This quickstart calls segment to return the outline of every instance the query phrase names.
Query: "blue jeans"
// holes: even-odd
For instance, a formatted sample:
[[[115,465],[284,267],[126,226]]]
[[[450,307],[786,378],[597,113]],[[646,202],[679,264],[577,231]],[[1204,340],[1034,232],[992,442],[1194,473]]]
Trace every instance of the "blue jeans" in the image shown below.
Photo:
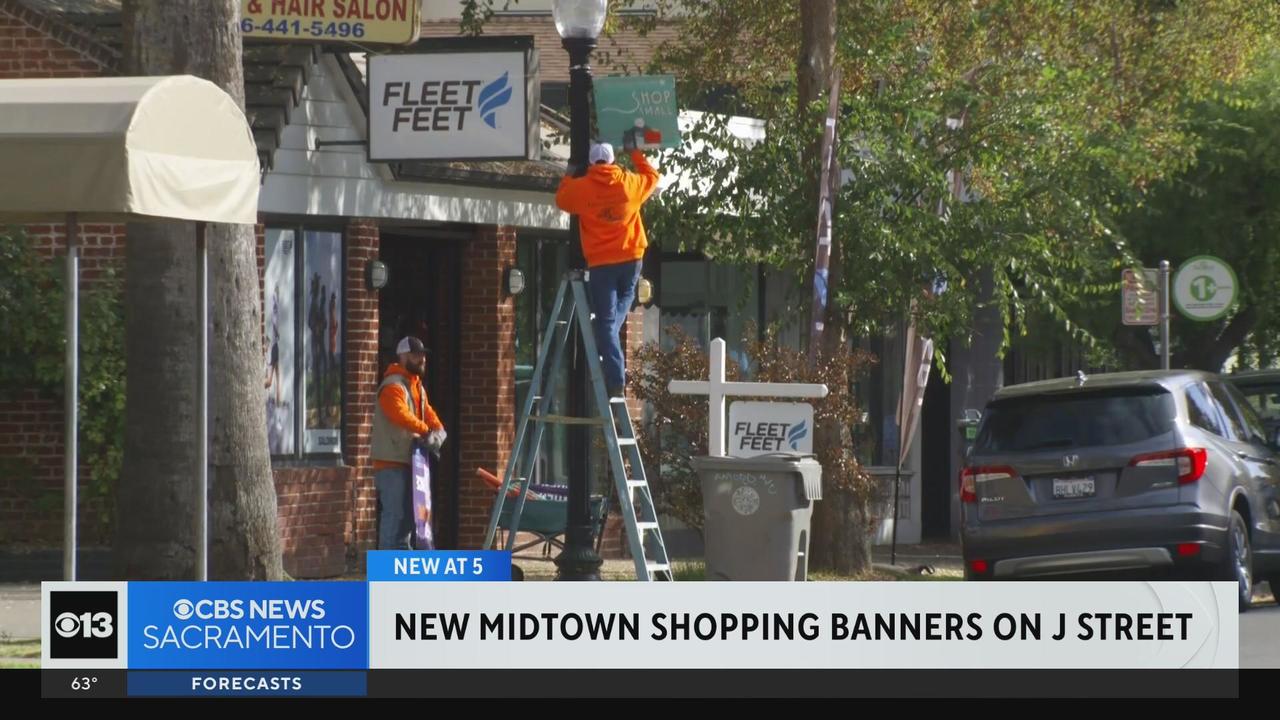
[[[411,507],[411,470],[406,466],[378,470],[375,474],[375,484],[377,492],[378,524],[378,550],[404,550],[413,549],[410,539],[414,529],[413,517]]]
[[[595,318],[593,324],[598,351],[602,358],[603,371],[607,388],[613,390],[624,387],[625,381],[624,359],[619,334],[634,300],[641,269],[641,262],[637,260],[628,263],[600,266],[590,268],[590,280],[588,284],[588,293]]]

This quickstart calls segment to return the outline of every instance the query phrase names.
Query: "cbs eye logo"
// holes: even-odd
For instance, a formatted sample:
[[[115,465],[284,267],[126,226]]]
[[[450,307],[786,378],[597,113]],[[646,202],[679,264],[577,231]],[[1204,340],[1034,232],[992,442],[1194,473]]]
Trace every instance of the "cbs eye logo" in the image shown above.
[[[194,605],[190,600],[184,599],[177,600],[173,607],[173,614],[180,620],[187,620],[191,618],[195,615],[195,609]]]
[[[118,657],[117,624],[118,599],[115,591],[55,591],[50,593],[50,658],[69,659],[114,659]]]

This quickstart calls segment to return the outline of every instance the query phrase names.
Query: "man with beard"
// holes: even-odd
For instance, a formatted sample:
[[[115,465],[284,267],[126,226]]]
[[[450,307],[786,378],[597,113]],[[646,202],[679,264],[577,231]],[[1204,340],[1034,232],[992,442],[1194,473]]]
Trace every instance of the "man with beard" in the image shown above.
[[[371,456],[375,473],[378,513],[378,549],[411,549],[410,538],[413,531],[411,458],[415,439],[423,439],[428,450],[439,450],[447,437],[443,424],[429,402],[421,379],[425,372],[426,352],[422,343],[417,337],[404,337],[396,347],[398,361],[389,366],[379,387],[371,438]]]

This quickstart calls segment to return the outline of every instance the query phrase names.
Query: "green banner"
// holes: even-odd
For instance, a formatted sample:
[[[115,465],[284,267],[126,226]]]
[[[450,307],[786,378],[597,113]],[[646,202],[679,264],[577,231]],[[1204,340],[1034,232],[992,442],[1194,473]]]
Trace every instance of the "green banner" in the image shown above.
[[[636,148],[647,150],[679,147],[680,141],[674,76],[623,76],[598,78],[593,81],[599,141],[607,142],[624,151]]]

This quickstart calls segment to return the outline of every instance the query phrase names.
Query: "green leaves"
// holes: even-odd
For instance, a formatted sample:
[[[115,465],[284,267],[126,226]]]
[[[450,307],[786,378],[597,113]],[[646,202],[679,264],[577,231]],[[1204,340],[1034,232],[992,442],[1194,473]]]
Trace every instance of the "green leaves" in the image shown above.
[[[1214,91],[1217,81],[1239,75],[1276,20],[1246,0],[1179,4],[1161,9],[1128,0],[940,3],[924,0],[847,0],[839,6],[837,43],[843,81],[838,134],[839,161],[848,178],[835,199],[834,234],[842,252],[844,282],[831,293],[862,333],[891,327],[914,301],[921,302],[923,325],[936,336],[965,337],[978,285],[969,281],[982,267],[994,270],[1005,320],[1050,317],[1061,335],[1095,349],[1108,332],[1085,320],[1112,291],[1119,266],[1137,261],[1115,218],[1143,202],[1154,184],[1190,166],[1199,140],[1183,109]],[[683,34],[660,49],[657,69],[679,73],[681,88],[732,85],[743,112],[767,121],[767,137],[746,145],[707,115],[668,163],[705,180],[671,187],[645,215],[657,243],[667,248],[702,249],[722,262],[762,262],[791,271],[799,285],[810,274],[817,207],[812,185],[817,169],[801,165],[820,132],[822,101],[798,114],[793,76],[798,47],[789,5],[703,1],[681,18]],[[740,74],[743,64],[758,69],[772,61],[772,71]],[[928,295],[934,284],[946,284],[943,297]]]
[[[1235,268],[1241,284],[1242,303],[1236,315],[1214,323],[1198,323],[1176,318],[1173,326],[1175,362],[1217,370],[1236,347],[1243,345],[1242,362],[1246,365],[1268,365],[1280,357],[1280,305],[1275,288],[1280,285],[1280,89],[1280,53],[1271,50],[1258,58],[1249,74],[1233,83],[1222,83],[1186,109],[1184,124],[1197,140],[1194,158],[1174,174],[1152,185],[1145,202],[1123,214],[1122,225],[1135,253],[1150,267],[1163,258],[1171,261],[1174,267],[1195,254],[1214,254]],[[1131,363],[1147,362],[1146,348],[1129,353]]]
[[[65,395],[65,273],[60,259],[43,258],[18,227],[0,230],[0,396],[11,396],[23,391],[36,390],[40,397],[61,400]],[[104,510],[96,519],[100,532],[110,526],[110,502],[94,502],[110,498],[122,463],[125,376],[123,311],[120,284],[109,268],[103,277],[81,287],[80,316],[79,436],[81,455],[89,470],[85,507]],[[50,496],[39,496],[36,502],[51,502]],[[48,492],[33,484],[32,492]]]

